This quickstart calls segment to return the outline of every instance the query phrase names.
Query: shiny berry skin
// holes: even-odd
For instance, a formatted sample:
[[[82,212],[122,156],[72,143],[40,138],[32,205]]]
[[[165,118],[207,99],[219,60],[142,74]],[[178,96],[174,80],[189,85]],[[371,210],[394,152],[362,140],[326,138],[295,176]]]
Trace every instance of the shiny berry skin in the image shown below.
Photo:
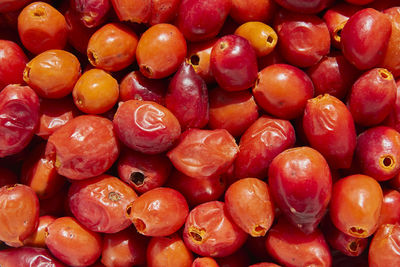
[[[145,23],[149,20],[151,12],[151,0],[111,0],[114,9],[120,21],[129,21],[139,23]]]
[[[210,114],[210,118],[207,125],[212,129],[226,129],[232,136],[236,137],[241,135],[259,116],[258,109],[259,109],[252,94],[247,90],[234,92],[230,92],[217,87],[210,91],[209,96]]]
[[[100,235],[87,229],[75,219],[71,217],[60,217],[48,226],[47,229],[46,245],[52,254],[58,259],[70,266],[88,266],[94,263],[98,259],[101,254],[102,244],[102,240]]]
[[[347,60],[348,60],[359,69],[364,70],[369,69],[381,63],[385,54],[388,44],[392,29],[391,28],[391,22],[387,16],[380,12],[370,8],[366,8],[357,12],[349,18],[342,31],[341,36],[341,45],[342,51]]]
[[[303,117],[303,129],[308,141],[314,149],[318,150],[325,158],[332,168],[349,168],[351,165],[356,144],[356,132],[354,122],[350,112],[343,102],[331,95],[325,94],[312,99],[308,100]]]
[[[47,3],[41,2],[34,2],[23,9],[18,17],[18,32],[24,47],[34,54],[38,54],[50,49],[62,49],[65,47],[67,40],[67,25],[64,16],[56,9]]]
[[[398,252],[398,248],[400,244],[400,226],[397,224],[385,224],[380,227],[376,232],[370,244],[368,256],[369,266],[373,267],[382,266],[386,266],[390,265],[397,266],[397,264],[400,264],[400,258]]]
[[[222,257],[230,255],[236,251],[242,246],[246,239],[246,233],[237,226],[230,218],[225,208],[224,202],[212,201],[200,205],[191,210],[186,221],[183,234],[183,239],[187,247],[193,252],[202,256],[215,257]]]
[[[360,171],[364,174],[372,177],[379,181],[384,181],[390,179],[399,173],[400,169],[400,133],[390,127],[378,126],[369,129],[365,131],[358,136],[355,154],[355,161],[360,168]]]
[[[287,9],[295,12],[312,14],[317,13],[321,11],[327,7],[332,1],[330,0],[299,0],[295,1],[291,0],[275,0],[278,4]]]
[[[314,93],[314,88],[311,80],[308,75],[298,68],[287,64],[274,64],[265,68],[259,72],[257,81],[253,89],[253,94],[258,105],[267,112],[272,115],[282,119],[293,119],[302,115],[308,99],[312,98]]]
[[[365,238],[372,235],[378,227],[378,222],[381,210],[383,197],[382,190],[378,182],[374,179],[366,175],[356,174],[338,180],[333,186],[331,203],[330,204],[330,217],[336,228],[350,236],[361,238]]]
[[[23,50],[15,43],[11,41],[5,40],[0,40],[0,90],[4,88],[7,84],[17,84],[23,82],[23,78],[22,74],[26,64],[29,61]]]
[[[267,251],[278,263],[288,267],[303,266],[331,266],[332,262],[332,258],[327,244],[321,231],[317,229],[310,234],[306,234],[295,227],[282,218],[269,230],[267,235],[266,244]]]
[[[29,186],[18,184],[13,185],[7,185],[0,188],[0,240],[4,242],[9,246],[14,247],[19,247],[23,246],[23,241],[31,235],[36,229],[39,222],[39,201],[34,191]]]
[[[254,85],[257,77],[257,70],[258,72],[256,53],[249,41],[242,37],[237,35],[226,35],[218,40],[214,45],[211,52],[210,65],[211,70],[215,79],[221,88],[228,91],[238,91],[247,89]]]
[[[142,193],[146,192],[157,187],[163,186],[170,174],[172,167],[172,165],[168,158],[163,154],[149,155],[127,149],[124,149],[122,152],[117,164],[118,168],[119,177],[137,192]]]
[[[349,94],[347,104],[356,124],[364,126],[370,126],[379,124],[387,117],[395,105],[397,88],[392,74],[387,70],[383,68],[374,68],[361,75],[353,85]]]
[[[138,39],[137,35],[128,27],[122,24],[116,23],[108,23],[96,31],[90,38],[87,48],[87,54],[89,61],[93,66],[109,71],[118,71],[123,69],[130,65],[134,62]]]
[[[254,237],[259,236],[264,236],[272,225],[275,215],[274,206],[271,200],[268,187],[266,183],[256,178],[246,178],[241,179],[229,186],[225,193],[225,206],[233,221],[244,231]]]
[[[154,237],[151,239],[147,249],[147,266],[152,267],[173,267],[177,266],[184,267],[191,267],[193,260],[193,254],[187,247],[179,235],[173,234],[174,235],[163,237]]]
[[[239,0],[232,0],[232,6],[230,11],[230,15],[235,21],[239,23],[243,23],[253,21],[267,22],[271,20],[277,8],[277,6],[273,0],[249,0],[245,1]]]
[[[184,223],[189,211],[188,205],[183,195],[174,189],[163,187],[159,187],[148,191],[143,194],[126,208],[126,213],[127,215],[134,225],[139,233],[148,236],[166,236],[175,233]]]
[[[130,221],[125,215],[126,208],[129,204],[137,199],[137,195],[135,191],[118,178],[104,174],[97,177],[80,181],[73,182],[69,189],[68,197],[69,201],[69,207],[77,220],[91,231],[106,233],[116,233],[126,228],[130,225]]]
[[[139,40],[136,51],[136,58],[141,72],[145,77],[156,79],[164,78],[174,73],[185,59],[187,51],[186,40],[178,28],[170,24],[161,23],[151,27],[145,31]]]
[[[274,202],[289,221],[293,225],[308,235],[315,230],[325,213],[327,209],[331,196],[332,181],[329,167],[323,156],[317,151],[309,147],[298,147],[286,150],[274,158],[271,163],[268,172],[270,193]]]
[[[399,79],[396,83],[396,98],[394,106],[393,106],[391,111],[382,124],[393,128],[398,131],[400,130],[400,81]]]
[[[76,180],[80,180],[97,176],[109,169],[116,160],[119,154],[119,146],[117,137],[114,132],[112,122],[105,118],[92,115],[82,115],[75,118],[58,130],[49,137],[46,149],[46,157],[50,160],[54,160],[58,173],[70,179]]]
[[[28,144],[31,140],[37,128],[39,121],[39,99],[35,92],[28,86],[12,85],[7,85],[0,93],[0,157],[3,157],[15,154],[22,151]]]
[[[23,247],[18,248],[11,248],[5,249],[0,251],[0,264],[3,266],[44,266],[61,267],[65,267],[65,265],[55,258],[47,249],[43,248]]]
[[[392,73],[394,77],[400,76],[400,49],[398,45],[400,38],[400,7],[398,6],[384,10],[383,13],[388,16],[391,22],[392,26],[392,32],[389,41],[387,49],[381,66],[387,69]]]
[[[224,129],[211,130],[193,129],[189,129],[183,133],[177,146],[168,152],[167,155],[176,169],[185,174],[191,177],[207,177],[219,175],[227,171],[233,162],[239,150],[234,138]]]
[[[189,63],[183,62],[171,80],[165,96],[165,105],[176,117],[179,121],[182,129],[195,128],[202,128],[207,124],[209,117],[208,91],[207,86],[203,79],[197,74]]]
[[[211,52],[214,45],[219,39],[213,38],[213,39],[201,42],[189,43],[188,44],[187,62],[192,65],[195,71],[207,84],[215,82],[210,66],[210,62]]]
[[[278,35],[278,47],[281,54],[290,64],[299,67],[309,67],[317,63],[321,58],[329,53],[330,47],[330,37],[327,25],[324,21],[315,15],[310,15],[280,11],[275,18],[274,27]]]
[[[147,154],[157,154],[165,151],[171,148],[180,135],[181,129],[179,122],[172,112],[163,106],[151,101],[130,100],[121,104],[118,108],[113,121],[116,133],[121,141],[128,147],[134,150]]]
[[[262,179],[267,177],[269,165],[274,158],[280,153],[294,145],[296,140],[295,131],[293,127],[289,121],[274,118],[264,115],[257,119],[245,132],[241,137],[239,145],[240,149],[234,164],[235,166],[235,175],[242,178],[251,177]]]
[[[191,267],[219,267],[218,263],[212,258],[210,257],[199,257],[195,259],[192,264]]]
[[[54,217],[49,215],[45,215],[39,217],[38,225],[35,231],[27,238],[23,241],[24,245],[24,246],[33,247],[40,247],[45,248],[46,246],[45,242],[46,236],[46,229],[50,223],[51,224],[56,218]]]
[[[182,0],[178,10],[177,21],[177,25],[180,30],[188,41],[199,41],[211,39],[217,35],[222,27],[228,15],[232,5],[231,0]]]
[[[396,190],[392,189],[384,189],[383,192],[383,201],[380,215],[378,225],[379,223],[379,226],[386,224],[400,224],[400,192]]]
[[[81,21],[86,27],[90,28],[95,27],[99,25],[104,21],[109,10],[110,10],[111,4],[109,0],[72,0],[71,4],[75,10],[79,13]]]
[[[48,50],[38,55],[29,62],[27,64],[23,74],[24,81],[40,96],[46,98],[61,98],[66,96],[71,93],[74,86],[81,74],[81,66],[79,60],[73,54],[63,50]]]

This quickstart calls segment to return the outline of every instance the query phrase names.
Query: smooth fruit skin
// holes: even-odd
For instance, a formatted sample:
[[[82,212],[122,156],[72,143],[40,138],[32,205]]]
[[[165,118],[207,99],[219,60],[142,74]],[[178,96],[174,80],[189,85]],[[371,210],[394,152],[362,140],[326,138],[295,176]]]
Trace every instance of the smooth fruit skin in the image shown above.
[[[298,68],[287,64],[273,64],[261,70],[258,74],[258,78],[252,91],[258,105],[268,113],[281,119],[293,119],[302,115],[308,99],[312,98],[314,94],[314,88],[311,80],[305,72]]]
[[[232,5],[231,0],[182,0],[178,10],[177,21],[176,23],[178,27],[188,41],[199,41],[211,39],[217,35],[222,27],[228,15]]]
[[[236,22],[241,24],[247,22],[254,21],[269,22],[272,18],[277,8],[275,1],[271,0],[249,0],[245,1],[239,0],[232,0],[232,6],[230,11],[230,15]]]
[[[179,122],[172,112],[163,106],[151,101],[130,100],[122,103],[118,108],[113,120],[115,130],[120,140],[128,147],[134,150],[147,154],[157,154],[169,150],[174,144],[180,135],[181,129]]]
[[[227,35],[220,38],[214,45],[211,52],[210,61],[210,67],[215,79],[221,88],[228,91],[238,91],[247,89],[253,86],[256,80],[258,70],[256,53],[254,49],[247,39],[237,35]]]
[[[311,14],[317,13],[321,11],[327,7],[331,2],[334,2],[331,0],[279,0],[275,0],[278,4],[287,9],[295,12]]]
[[[173,77],[169,84],[169,86],[165,96],[165,105],[178,119],[183,130],[190,128],[203,128],[207,123],[209,119],[209,114],[208,93],[207,86],[203,79],[196,73],[191,65],[185,61],[182,64]]]
[[[264,236],[267,232],[273,223],[275,214],[274,210],[274,206],[271,199],[268,187],[266,183],[256,178],[245,178],[239,180],[231,185],[225,192],[225,206],[233,221],[244,231],[254,237],[259,236]]]
[[[379,124],[385,119],[392,110],[395,104],[397,88],[392,74],[387,69],[381,68],[374,68],[361,75],[353,85],[348,97],[347,104],[354,120],[358,124],[364,126],[370,126]]]
[[[378,225],[380,226],[386,224],[400,224],[400,192],[396,190],[392,189],[384,189],[383,192],[383,201],[380,215]]]
[[[369,69],[381,63],[385,55],[392,29],[391,22],[387,16],[380,12],[370,8],[366,8],[357,12],[349,18],[342,31],[341,36],[341,45],[342,51],[347,60],[348,60],[359,69],[364,70]]]
[[[0,40],[0,90],[4,88],[7,84],[17,84],[23,82],[23,71],[28,60],[28,59],[23,50],[15,43],[11,41],[5,40]]]
[[[355,163],[360,167],[360,171],[364,174],[370,176],[379,181],[385,181],[391,179],[400,172],[400,133],[390,127],[382,126],[378,126],[376,127],[370,128],[359,135],[357,139],[357,144],[355,152]]]
[[[240,149],[234,164],[235,166],[235,176],[240,178],[253,177],[263,179],[267,177],[269,166],[274,157],[285,150],[292,147],[295,143],[296,140],[295,131],[290,121],[278,119],[264,115],[257,119],[245,132],[241,137],[239,145]]]
[[[387,69],[392,73],[394,77],[400,76],[400,49],[397,44],[400,42],[400,7],[395,7],[389,8],[383,11],[383,12],[390,20],[392,24],[392,32],[389,41],[387,49],[381,66]]]
[[[214,38],[206,41],[198,42],[189,42],[188,45],[187,62],[192,65],[196,73],[208,84],[215,82],[215,80],[210,67],[210,58],[212,49],[214,45],[219,39]]]
[[[46,230],[49,224],[51,224],[56,218],[56,217],[49,215],[43,215],[45,216],[40,216],[39,219],[38,225],[35,231],[27,238],[23,241],[24,245],[24,246],[31,247],[40,247],[45,248],[46,246],[45,242],[46,236]]]
[[[338,99],[328,94],[324,94],[312,99],[308,100],[303,117],[303,129],[308,141],[314,149],[318,150],[325,158],[332,168],[349,168],[352,162],[354,151],[356,147],[356,132],[354,122],[350,112],[345,105],[345,104]]]
[[[282,218],[269,230],[266,241],[267,252],[280,264],[290,267],[303,266],[331,266],[332,262],[332,257],[328,246],[321,231],[317,229],[309,234],[306,234],[295,227]]]
[[[151,4],[152,0],[111,0],[114,9],[120,21],[129,21],[139,23],[146,23],[150,19],[151,11]]]
[[[309,147],[298,147],[286,150],[274,158],[271,163],[268,172],[270,193],[274,202],[289,221],[293,225],[308,235],[315,230],[327,210],[328,205],[331,198],[332,179],[329,167],[323,156],[317,151]]]
[[[382,190],[378,182],[374,179],[366,175],[356,174],[341,179],[336,182],[333,187],[331,203],[330,204],[330,217],[336,228],[350,236],[361,238],[365,238],[371,236],[377,229],[383,198]]]
[[[52,254],[58,259],[70,266],[88,266],[94,263],[98,259],[101,254],[102,246],[102,239],[100,235],[87,229],[83,226],[75,219],[71,217],[60,217],[48,226],[47,229],[46,245]]]
[[[19,248],[11,248],[5,249],[0,251],[0,264],[3,266],[42,266],[65,267],[65,265],[56,259],[47,249],[43,248],[23,247]]]
[[[212,258],[210,257],[199,257],[195,259],[192,264],[191,267],[219,267],[218,263]]]
[[[395,103],[391,111],[382,124],[386,126],[392,127],[394,129],[398,131],[400,131],[400,81],[399,79],[396,83],[396,98]]]
[[[247,234],[237,226],[230,218],[225,208],[224,202],[214,201],[201,204],[190,211],[186,221],[183,233],[183,239],[187,247],[193,252],[202,256],[215,257],[222,257],[230,255],[239,249],[245,242]]]
[[[377,230],[371,242],[368,255],[369,266],[373,267],[388,266],[392,265],[397,266],[400,262],[400,258],[398,248],[400,245],[400,226],[397,224],[384,224]]]

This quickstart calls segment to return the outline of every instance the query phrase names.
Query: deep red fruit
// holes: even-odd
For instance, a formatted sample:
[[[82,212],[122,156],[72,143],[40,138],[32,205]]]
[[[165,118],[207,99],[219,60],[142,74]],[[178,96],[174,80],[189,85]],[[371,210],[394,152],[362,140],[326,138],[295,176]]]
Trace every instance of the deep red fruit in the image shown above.
[[[47,249],[43,248],[23,247],[19,248],[11,248],[0,251],[0,265],[3,266],[43,266],[62,267],[66,266],[60,262],[53,256],[51,254]]]
[[[80,14],[80,18],[84,25],[89,28],[99,26],[105,19],[107,14],[110,9],[111,5],[110,0],[72,0],[71,3],[73,7]]]
[[[0,40],[0,90],[2,90],[6,85],[11,84],[19,84],[23,83],[23,73],[25,66],[28,61],[27,57],[21,48],[15,43],[11,41],[5,40]]]
[[[400,225],[396,224],[387,224],[381,226],[376,232],[371,242],[368,255],[368,259],[370,266],[376,267],[379,266],[386,266],[391,265],[396,266],[400,263],[400,259],[398,251],[400,244]]]
[[[296,12],[303,13],[311,13],[309,14],[317,13],[321,11],[327,7],[332,1],[333,0],[299,0],[295,1],[291,0],[275,0],[278,4],[289,10]]]
[[[396,190],[390,189],[384,189],[383,192],[383,201],[380,215],[378,224],[380,226],[384,224],[400,224],[400,192]]]

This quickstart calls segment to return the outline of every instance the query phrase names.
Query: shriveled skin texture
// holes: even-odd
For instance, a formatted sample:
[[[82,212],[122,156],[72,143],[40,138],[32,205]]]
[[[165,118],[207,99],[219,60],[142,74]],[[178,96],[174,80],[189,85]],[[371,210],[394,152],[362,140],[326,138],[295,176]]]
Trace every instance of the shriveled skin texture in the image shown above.
[[[77,12],[79,12],[82,23],[87,27],[95,27],[102,23],[106,17],[107,14],[111,6],[110,0],[73,0],[73,6]]]
[[[59,261],[53,256],[50,253],[47,249],[43,248],[25,247],[19,248],[11,248],[0,251],[0,266],[8,266],[12,267],[15,266],[34,267],[39,266],[60,267],[64,267],[66,266]]]
[[[83,115],[75,118],[62,127],[49,137],[46,149],[46,157],[55,161],[55,165],[59,174],[74,180],[79,180],[93,177],[101,174],[108,170],[116,160],[119,154],[119,147],[118,140],[114,132],[112,122],[108,119],[92,115]]]
[[[0,158],[18,153],[24,149],[31,140],[35,132],[39,122],[39,99],[35,92],[28,86],[13,85],[9,85],[0,92]]]
[[[397,224],[385,224],[380,227],[375,233],[370,246],[368,258],[371,267],[386,266],[398,266],[400,263],[400,226]]]
[[[247,234],[236,225],[229,217],[225,209],[225,205],[223,202],[215,201],[211,201],[202,204],[194,208],[189,214],[184,228],[183,237],[186,245],[194,252],[202,256],[211,257],[222,257],[230,255],[239,249],[246,240]]]
[[[191,177],[208,177],[222,174],[227,171],[233,162],[239,150],[234,138],[224,129],[210,130],[190,129],[182,134],[180,143],[173,149],[168,152],[167,155],[175,167],[176,168],[183,173]]]

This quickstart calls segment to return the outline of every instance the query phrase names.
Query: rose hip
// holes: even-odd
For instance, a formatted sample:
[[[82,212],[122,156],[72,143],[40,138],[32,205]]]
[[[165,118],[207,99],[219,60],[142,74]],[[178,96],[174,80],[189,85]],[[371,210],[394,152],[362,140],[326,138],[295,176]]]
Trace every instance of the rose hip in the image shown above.
[[[28,144],[31,140],[37,128],[39,120],[39,99],[35,92],[28,86],[12,85],[7,85],[0,93],[0,157],[3,157],[15,154],[21,152]]]
[[[382,61],[386,51],[391,33],[391,23],[388,17],[375,9],[370,8],[366,8],[357,12],[351,16],[343,28],[341,35],[341,45],[342,51],[347,60],[348,60],[358,68],[362,70],[369,69],[377,65]]]
[[[118,178],[104,174],[97,177],[80,181],[73,182],[70,187],[68,195],[69,201],[69,206],[76,219],[91,231],[107,233],[116,233],[126,228],[130,225],[130,221],[125,215],[126,207],[137,198],[137,194],[127,185]]]
[[[46,236],[46,229],[50,223],[51,224],[56,218],[48,215],[44,215],[39,217],[38,225],[35,231],[28,237],[23,241],[24,245],[24,246],[35,247],[40,247],[45,248],[46,246],[45,242]]]
[[[87,229],[73,218],[71,217],[62,217],[57,219],[47,227],[46,245],[52,254],[67,265],[72,266],[88,266],[94,263],[98,259],[101,254],[102,244],[102,240],[100,235]]]
[[[400,76],[400,49],[398,45],[397,45],[400,41],[400,7],[393,7],[383,11],[384,14],[387,15],[391,22],[392,26],[392,30],[387,49],[381,66],[387,69],[392,73],[394,77]]]
[[[215,79],[221,88],[228,91],[238,91],[247,89],[253,86],[256,80],[258,71],[256,53],[249,41],[242,37],[237,35],[226,35],[218,40],[213,46],[210,57],[210,67]]]
[[[249,0],[245,1],[239,0],[232,0],[232,6],[230,11],[230,15],[235,21],[239,23],[243,23],[253,21],[267,22],[272,19],[274,13],[277,8],[277,6],[273,0]]]
[[[39,220],[39,201],[34,191],[29,186],[18,184],[0,187],[0,240],[6,243],[8,246],[17,247],[23,246],[23,241],[33,233],[37,227]]]
[[[81,21],[85,26],[90,28],[95,27],[99,25],[104,21],[109,10],[111,6],[110,0],[72,0],[71,4],[75,10],[79,13]]]
[[[380,226],[386,224],[400,224],[400,192],[396,190],[390,189],[384,189],[383,192],[383,201],[380,215],[378,225]]]
[[[189,212],[188,204],[182,194],[172,188],[159,187],[146,192],[143,194],[126,208],[126,213],[136,228],[139,233],[148,236],[166,236],[175,233],[178,229],[182,227]]]
[[[75,118],[58,130],[49,137],[46,149],[46,156],[48,160],[54,160],[58,173],[70,179],[76,180],[80,180],[97,176],[108,170],[118,157],[119,151],[118,139],[114,132],[112,122],[105,118],[92,115],[82,115]]]
[[[165,97],[165,105],[176,117],[180,123],[182,129],[184,130],[188,128],[203,128],[207,123],[209,119],[209,110],[207,86],[203,79],[196,73],[191,65],[184,61],[171,80]]]
[[[215,82],[215,80],[210,67],[210,62],[211,52],[213,47],[218,40],[219,39],[211,39],[211,40],[200,42],[192,43],[188,43],[187,62],[192,65],[196,73],[207,83],[211,83]]]
[[[2,4],[0,8],[0,13],[4,13],[9,12],[16,11],[22,8],[28,3],[34,1],[32,0],[3,0],[1,4]]]
[[[51,254],[47,249],[43,248],[23,247],[18,248],[10,248],[0,251],[0,264],[3,266],[43,266],[62,267],[66,266],[60,262],[53,256]]]
[[[176,169],[188,176],[193,177],[207,177],[219,175],[227,171],[233,162],[239,150],[234,138],[224,129],[211,130],[189,129],[183,133],[177,146],[168,152],[167,155]]]
[[[225,193],[225,206],[233,221],[244,231],[254,237],[259,236],[264,236],[272,225],[275,214],[268,187],[266,183],[256,178],[246,178],[241,179],[229,186]]]
[[[356,149],[355,152],[355,162],[359,166],[361,173],[370,176],[379,181],[384,181],[390,179],[400,172],[400,133],[390,127],[378,126],[369,129],[365,131],[358,136]]]
[[[356,174],[341,179],[336,182],[333,187],[331,203],[330,204],[330,217],[335,227],[344,233],[351,236],[361,238],[365,238],[372,235],[378,227],[378,222],[381,210],[383,198],[382,190],[378,182],[374,179],[366,175]]]
[[[348,106],[354,120],[358,124],[364,126],[370,126],[379,124],[386,118],[393,108],[395,104],[397,88],[392,74],[387,69],[381,68],[374,68],[361,75],[353,85],[348,97]]]
[[[139,23],[145,23],[149,20],[151,13],[151,4],[152,0],[111,0],[114,9],[120,21],[129,21]]]
[[[289,10],[296,12],[303,13],[311,13],[309,14],[317,13],[321,11],[327,7],[332,1],[330,0],[304,0],[300,1],[284,0],[275,0],[278,4]]]
[[[308,147],[298,147],[286,150],[274,158],[271,163],[268,171],[270,193],[274,202],[289,221],[293,225],[307,234],[314,232],[325,213],[331,197],[332,180],[329,167],[323,156],[317,151]]]
[[[398,251],[398,248],[400,244],[400,226],[397,224],[385,224],[380,227],[376,232],[372,240],[369,248],[368,259],[370,266],[382,266],[391,265],[395,266],[400,263],[400,259]]]
[[[218,263],[212,258],[210,257],[199,257],[195,259],[192,264],[191,267],[219,267]]]
[[[211,201],[200,205],[191,210],[186,221],[183,234],[183,240],[190,250],[199,255],[209,257],[222,257],[230,255],[239,249],[244,244],[247,234],[237,226],[230,218],[223,202],[215,201]]]
[[[128,147],[134,150],[147,154],[157,154],[165,151],[171,148],[180,135],[181,131],[179,122],[172,112],[163,106],[151,101],[130,100],[121,104],[118,108],[113,121],[114,126],[120,140]]]
[[[0,40],[0,90],[4,88],[7,84],[14,84],[23,83],[23,71],[27,62],[28,62],[28,58],[20,47],[15,43],[11,41],[5,40]]]

